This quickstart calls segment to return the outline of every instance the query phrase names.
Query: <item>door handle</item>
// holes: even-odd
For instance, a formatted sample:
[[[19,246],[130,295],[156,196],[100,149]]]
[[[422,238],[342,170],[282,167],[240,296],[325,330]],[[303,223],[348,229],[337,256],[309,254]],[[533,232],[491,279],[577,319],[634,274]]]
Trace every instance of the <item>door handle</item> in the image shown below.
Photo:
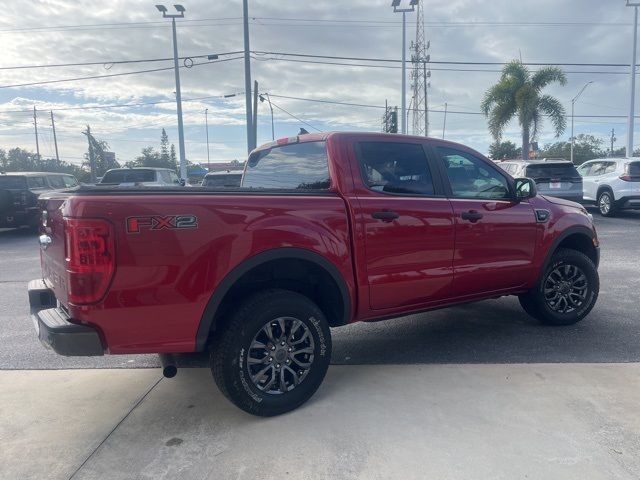
[[[386,222],[390,222],[398,218],[399,218],[399,214],[397,212],[389,211],[378,211],[371,214],[372,218],[382,220]]]
[[[470,211],[461,213],[461,217],[463,220],[467,220],[473,223],[474,223],[483,218],[483,214],[478,212],[474,210],[470,210]]]

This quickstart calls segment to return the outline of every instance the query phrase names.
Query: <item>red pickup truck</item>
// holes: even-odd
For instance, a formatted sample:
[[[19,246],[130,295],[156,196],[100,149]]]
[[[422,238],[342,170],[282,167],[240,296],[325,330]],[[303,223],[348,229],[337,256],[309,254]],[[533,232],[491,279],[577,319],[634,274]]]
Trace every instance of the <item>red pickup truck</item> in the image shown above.
[[[42,222],[40,241],[43,278],[29,283],[29,295],[33,318],[41,341],[62,355],[160,353],[167,376],[176,372],[170,354],[209,350],[212,374],[221,391],[237,406],[255,415],[277,415],[303,404],[319,386],[331,361],[331,328],[358,321],[375,321],[503,295],[518,295],[525,311],[546,325],[575,324],[592,310],[599,292],[599,244],[590,215],[577,203],[538,195],[531,179],[514,179],[477,152],[458,144],[424,137],[343,132],[297,136],[264,145],[250,154],[239,189],[222,191],[205,187],[179,188],[94,186],[54,193],[41,200]]]

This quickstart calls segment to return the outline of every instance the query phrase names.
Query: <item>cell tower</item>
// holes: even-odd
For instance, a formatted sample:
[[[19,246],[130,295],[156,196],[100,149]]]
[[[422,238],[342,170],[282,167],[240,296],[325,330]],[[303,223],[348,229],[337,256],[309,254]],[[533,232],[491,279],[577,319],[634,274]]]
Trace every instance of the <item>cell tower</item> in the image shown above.
[[[411,74],[411,79],[413,92],[412,99],[413,109],[412,122],[414,135],[423,136],[429,136],[428,95],[428,90],[430,83],[431,72],[428,66],[430,59],[429,51],[430,47],[430,41],[425,41],[424,26],[424,0],[420,0],[417,6],[417,17],[416,40],[410,44],[412,52],[411,59],[413,68]]]

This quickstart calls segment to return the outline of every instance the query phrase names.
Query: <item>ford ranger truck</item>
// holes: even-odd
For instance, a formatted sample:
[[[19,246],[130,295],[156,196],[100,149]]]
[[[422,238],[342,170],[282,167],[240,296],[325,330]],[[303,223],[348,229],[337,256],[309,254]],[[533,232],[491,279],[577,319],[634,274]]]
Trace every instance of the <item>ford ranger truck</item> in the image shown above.
[[[532,179],[511,177],[482,155],[462,145],[437,139],[399,135],[340,132],[302,135],[263,145],[250,153],[239,189],[88,186],[50,194],[42,200],[41,254],[42,278],[29,283],[30,308],[41,342],[61,355],[160,354],[167,376],[176,373],[171,354],[208,351],[213,378],[224,395],[239,408],[256,415],[273,416],[294,409],[309,399],[320,385],[331,360],[331,328],[359,321],[372,322],[505,295],[517,295],[525,312],[547,326],[570,325],[582,320],[593,308],[599,292],[599,245],[592,219],[582,206],[565,200],[538,195]]]

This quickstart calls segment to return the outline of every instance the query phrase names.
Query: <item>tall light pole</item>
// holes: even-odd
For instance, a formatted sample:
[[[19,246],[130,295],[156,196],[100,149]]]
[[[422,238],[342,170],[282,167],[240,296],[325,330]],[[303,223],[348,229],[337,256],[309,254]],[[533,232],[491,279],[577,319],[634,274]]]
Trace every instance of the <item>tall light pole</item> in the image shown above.
[[[401,110],[401,119],[402,123],[401,128],[401,134],[407,134],[406,101],[406,13],[412,12],[415,10],[415,6],[419,3],[419,0],[409,0],[410,8],[399,8],[402,0],[392,0],[392,5],[394,13],[402,13],[402,26],[403,24],[402,33],[402,87]]]
[[[634,31],[633,36],[632,59],[631,63],[630,102],[628,124],[628,130],[627,149],[626,154],[629,158],[633,156],[634,138],[634,121],[635,91],[636,69],[637,32],[638,28],[638,9],[640,3],[627,0],[626,5],[634,7]]]
[[[271,122],[272,140],[275,140],[274,127],[274,120],[273,107],[271,103],[270,97],[268,93],[263,93],[265,94],[260,94],[259,99],[260,97],[260,102],[265,102],[265,96],[267,100],[270,107],[271,117]]]
[[[207,164],[209,167],[210,160],[209,141],[208,120],[208,108],[206,108],[205,111],[205,119],[206,135],[207,155]]]
[[[185,8],[181,5],[175,3],[174,8],[180,13],[176,14],[167,14],[167,8],[163,5],[156,5],[156,8],[163,14],[163,18],[170,18],[172,22],[174,65],[177,110],[178,124],[179,147],[180,163],[180,176],[182,180],[187,181],[187,170],[184,137],[183,118],[182,111],[181,96],[180,79],[179,72],[177,39],[176,26],[176,18],[184,18]]]
[[[571,103],[571,148],[570,159],[573,164],[574,158],[574,111],[575,103],[585,90],[590,84],[595,83],[592,81],[588,81],[582,88],[576,96],[572,98]]]

